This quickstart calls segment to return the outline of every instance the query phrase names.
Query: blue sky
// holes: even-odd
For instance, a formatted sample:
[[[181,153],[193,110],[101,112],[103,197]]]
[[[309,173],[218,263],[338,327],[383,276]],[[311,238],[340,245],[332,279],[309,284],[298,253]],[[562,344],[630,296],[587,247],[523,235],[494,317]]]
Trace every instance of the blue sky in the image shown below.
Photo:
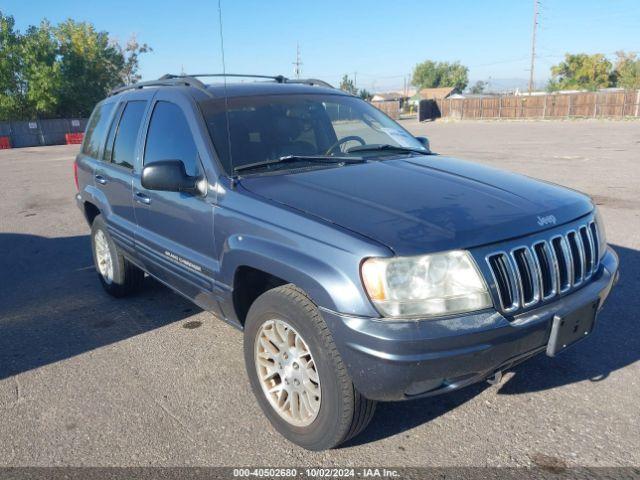
[[[342,74],[357,72],[358,87],[380,90],[400,88],[416,63],[426,59],[461,62],[469,67],[471,80],[527,79],[528,75],[533,5],[533,0],[439,1],[285,0],[222,0],[224,42],[228,72],[282,74],[292,76],[297,42],[301,50],[303,76],[318,77],[337,84]],[[180,2],[161,0],[112,1],[62,0],[3,0],[0,9],[14,16],[20,30],[45,18],[55,23],[69,17],[94,23],[98,29],[108,31],[112,37],[124,41],[133,33],[153,47],[155,52],[143,58],[141,68],[144,79],[152,79],[168,72],[220,72],[221,63],[217,0]],[[640,0],[540,0],[536,79],[541,83],[548,78],[550,66],[560,60],[565,52],[598,52],[612,55],[617,49],[640,51]]]

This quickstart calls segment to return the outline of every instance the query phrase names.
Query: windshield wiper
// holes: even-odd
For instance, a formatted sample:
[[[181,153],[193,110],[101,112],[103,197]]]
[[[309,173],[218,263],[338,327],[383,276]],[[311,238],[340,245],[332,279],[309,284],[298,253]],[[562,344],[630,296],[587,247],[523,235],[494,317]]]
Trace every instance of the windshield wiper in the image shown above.
[[[424,150],[416,148],[398,146],[389,144],[370,144],[366,145],[361,145],[352,147],[347,150],[347,153],[357,152],[376,151],[396,151],[412,153],[416,153],[424,155],[428,155],[431,153],[427,150]]]
[[[317,163],[341,165],[355,163],[362,163],[366,161],[361,157],[341,157],[317,155],[288,155],[274,159],[247,164],[234,167],[234,171],[242,171],[276,164],[287,163],[302,161],[307,161]]]

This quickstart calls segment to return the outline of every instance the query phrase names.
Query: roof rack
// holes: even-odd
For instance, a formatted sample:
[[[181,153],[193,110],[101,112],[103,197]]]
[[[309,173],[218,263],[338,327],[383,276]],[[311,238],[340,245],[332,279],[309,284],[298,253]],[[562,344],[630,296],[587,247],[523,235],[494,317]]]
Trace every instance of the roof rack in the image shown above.
[[[195,78],[188,76],[175,76],[168,74],[161,77],[157,80],[145,81],[132,84],[116,88],[109,92],[109,97],[128,90],[141,89],[145,87],[158,86],[192,86],[202,91],[211,96],[211,93],[206,88],[205,84]]]
[[[213,73],[209,74],[193,74],[177,75],[167,74],[161,78],[180,79],[202,77],[223,77],[246,78],[269,79],[276,81],[278,83],[285,83],[300,84],[324,86],[324,87],[333,88],[332,85],[322,80],[316,79],[291,79],[281,75],[272,76],[268,75],[246,74],[224,73]]]
[[[283,83],[287,82],[287,78],[281,75],[273,76],[266,75],[246,74],[220,73],[212,73],[210,74],[189,74],[179,75],[167,74],[162,77],[163,78],[179,79],[184,78],[207,77],[228,77],[251,78],[255,78],[270,79],[275,81],[278,83]]]
[[[287,79],[286,83],[301,84],[312,85],[316,85],[325,87],[330,88],[335,88],[330,84],[322,80],[310,78],[308,79]]]
[[[212,74],[203,74],[183,75],[165,74],[157,80],[146,81],[120,87],[113,89],[109,92],[109,97],[129,90],[141,89],[145,87],[160,86],[189,86],[194,87],[210,96],[213,96],[204,83],[195,77],[227,77],[271,79],[278,83],[284,83],[314,85],[323,86],[329,88],[334,88],[330,83],[317,79],[289,79],[281,75],[273,76],[249,74],[234,74],[214,73]]]

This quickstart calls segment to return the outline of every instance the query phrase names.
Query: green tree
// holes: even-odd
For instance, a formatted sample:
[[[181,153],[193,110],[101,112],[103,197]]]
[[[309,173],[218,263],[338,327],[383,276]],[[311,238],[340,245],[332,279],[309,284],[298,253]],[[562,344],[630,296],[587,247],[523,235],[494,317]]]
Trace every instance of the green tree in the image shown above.
[[[628,89],[640,89],[640,60],[635,53],[625,53],[624,51],[616,52],[617,59],[616,60],[613,74],[616,86]]]
[[[355,86],[354,82],[349,76],[345,74],[342,78],[340,85],[340,89],[353,95],[357,95],[357,89]]]
[[[21,65],[20,56],[20,40],[18,32],[15,31],[15,21],[13,17],[4,15],[0,10],[0,120],[4,120],[12,118],[18,118],[23,115],[24,101],[24,94],[20,80],[20,69]]]
[[[60,68],[63,79],[60,94],[60,104],[59,113],[63,116],[85,116],[89,114],[96,102],[105,97],[111,89],[121,84],[121,73],[124,67],[125,60],[118,46],[109,40],[107,32],[95,30],[94,26],[85,22],[76,22],[70,19],[55,27],[55,35],[58,41],[60,58]]]
[[[483,81],[479,80],[480,81],[475,82],[475,84],[470,87],[469,92],[472,94],[482,94],[488,86],[488,82]]]
[[[547,88],[552,91],[558,90],[577,89],[595,90],[612,86],[612,63],[602,54],[594,54],[590,55],[582,53],[583,54],[565,54],[565,60],[551,68],[552,77]]]
[[[139,44],[134,35],[124,46],[110,40],[107,32],[97,30],[90,23],[68,20],[54,27],[46,19],[37,26],[30,26],[23,35],[15,29],[14,17],[5,15],[0,10],[0,120],[32,119],[37,116],[88,116],[96,103],[105,97],[110,89],[123,83],[132,83],[140,80],[139,69],[140,56],[152,50],[147,44]]]
[[[46,20],[41,23],[39,27],[31,26],[21,39],[20,49],[22,62],[21,74],[25,92],[25,112],[28,117],[33,118],[39,115],[48,117],[55,116],[59,107],[62,78],[58,56],[58,46],[52,26]]]
[[[447,62],[436,62],[428,60],[415,66],[412,77],[412,84],[419,88],[454,87],[459,90],[463,90],[468,84],[468,68],[462,65],[458,62],[451,63]]]
[[[358,96],[363,99],[367,101],[371,100],[371,99],[373,96],[373,94],[367,90],[365,89],[360,89],[358,93]]]

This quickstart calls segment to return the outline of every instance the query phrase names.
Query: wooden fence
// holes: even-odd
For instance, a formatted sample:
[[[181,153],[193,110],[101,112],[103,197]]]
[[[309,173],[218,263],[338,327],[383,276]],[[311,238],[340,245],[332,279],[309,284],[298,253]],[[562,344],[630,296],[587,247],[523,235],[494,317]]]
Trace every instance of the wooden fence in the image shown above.
[[[475,119],[560,118],[582,117],[587,118],[611,118],[640,117],[640,90],[628,90],[611,92],[604,91],[596,92],[585,92],[566,94],[551,94],[528,96],[509,96],[451,99],[436,100],[439,111],[442,118]]]
[[[392,118],[397,119],[400,117],[400,101],[372,101],[371,104],[384,112]]]

